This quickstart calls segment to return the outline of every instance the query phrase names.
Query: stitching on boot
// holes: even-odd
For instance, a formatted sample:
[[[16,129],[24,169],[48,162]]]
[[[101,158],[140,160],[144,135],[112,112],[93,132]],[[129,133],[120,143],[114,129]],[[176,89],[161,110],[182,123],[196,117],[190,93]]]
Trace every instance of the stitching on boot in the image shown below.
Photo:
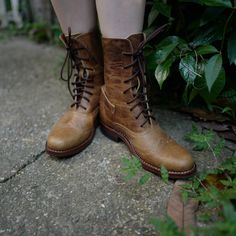
[[[101,88],[102,92],[102,93],[105,99],[105,104],[114,116],[115,112],[115,105],[110,102],[107,96],[103,87]]]

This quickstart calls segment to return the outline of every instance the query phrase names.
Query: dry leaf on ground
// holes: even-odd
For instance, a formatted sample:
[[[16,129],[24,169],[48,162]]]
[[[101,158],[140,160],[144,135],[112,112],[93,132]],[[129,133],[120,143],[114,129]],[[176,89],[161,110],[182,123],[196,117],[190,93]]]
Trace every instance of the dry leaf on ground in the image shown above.
[[[189,199],[185,204],[182,198],[181,189],[181,185],[186,184],[186,182],[182,181],[176,181],[170,197],[168,201],[167,209],[167,213],[174,221],[179,228],[180,229],[185,231],[187,236],[191,235],[190,230],[191,226],[195,226],[196,224],[196,218],[195,213],[198,207],[198,201],[197,201],[193,199]]]

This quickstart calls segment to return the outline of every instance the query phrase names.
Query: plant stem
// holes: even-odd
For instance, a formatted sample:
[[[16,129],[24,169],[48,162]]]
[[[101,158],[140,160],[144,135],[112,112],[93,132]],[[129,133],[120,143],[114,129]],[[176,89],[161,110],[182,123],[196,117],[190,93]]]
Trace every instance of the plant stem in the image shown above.
[[[227,19],[227,20],[224,26],[223,35],[223,39],[222,39],[220,52],[221,54],[224,46],[226,32],[228,25],[232,17],[235,12],[236,9],[233,9],[231,13]]]
[[[208,141],[206,139],[206,142],[210,150],[213,154],[214,157],[216,161],[216,164],[218,164],[218,160],[213,148],[212,147]]]

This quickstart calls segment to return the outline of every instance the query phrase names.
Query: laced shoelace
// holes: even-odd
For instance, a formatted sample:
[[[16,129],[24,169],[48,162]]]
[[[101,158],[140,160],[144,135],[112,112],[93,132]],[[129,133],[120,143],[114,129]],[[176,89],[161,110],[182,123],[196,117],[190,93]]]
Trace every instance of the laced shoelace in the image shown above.
[[[96,61],[94,57],[92,55],[89,49],[81,45],[77,48],[76,49],[73,45],[73,41],[70,28],[68,28],[68,36],[67,38],[63,35],[66,46],[67,53],[61,70],[61,78],[63,81],[67,81],[67,83],[68,89],[74,101],[75,102],[71,104],[71,107],[77,106],[75,107],[77,108],[81,107],[86,110],[87,108],[81,104],[81,100],[83,99],[87,101],[88,102],[90,102],[89,98],[86,97],[85,94],[92,95],[94,94],[86,89],[91,89],[95,87],[89,84],[94,81],[93,80],[92,78],[89,78],[89,72],[87,71],[93,71],[93,68],[88,67],[83,64],[82,61],[86,62],[87,61],[94,60]],[[79,51],[81,51],[82,50],[86,50],[89,54],[92,57],[87,57],[87,58],[79,56]],[[66,67],[67,64],[67,75],[65,79],[64,75],[64,71]],[[73,82],[71,81],[73,76],[75,78]],[[77,73],[74,73],[74,70],[77,70]],[[73,89],[70,87],[74,87]]]
[[[169,24],[165,24],[156,30],[151,34],[149,36],[146,40],[142,41],[134,52],[123,52],[123,55],[130,56],[133,58],[133,62],[125,66],[124,65],[124,69],[127,69],[134,66],[133,75],[123,82],[126,83],[131,83],[131,86],[122,93],[126,94],[130,90],[134,92],[135,89],[137,93],[134,93],[134,98],[126,103],[129,104],[133,104],[129,111],[133,111],[136,107],[141,106],[141,110],[137,116],[134,118],[138,120],[142,113],[145,119],[144,122],[139,126],[143,127],[147,123],[151,124],[151,120],[155,120],[155,118],[152,114],[152,111],[149,105],[149,100],[147,97],[147,87],[146,74],[144,60],[143,50],[145,45],[155,37],[166,28]]]

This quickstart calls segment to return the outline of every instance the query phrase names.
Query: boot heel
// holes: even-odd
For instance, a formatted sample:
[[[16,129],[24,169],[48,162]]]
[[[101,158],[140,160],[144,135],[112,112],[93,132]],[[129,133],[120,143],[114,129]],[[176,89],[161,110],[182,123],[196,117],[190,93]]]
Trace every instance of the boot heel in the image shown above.
[[[110,139],[116,142],[120,142],[121,141],[118,135],[115,133],[111,131],[107,128],[101,124],[100,125],[102,133]]]

